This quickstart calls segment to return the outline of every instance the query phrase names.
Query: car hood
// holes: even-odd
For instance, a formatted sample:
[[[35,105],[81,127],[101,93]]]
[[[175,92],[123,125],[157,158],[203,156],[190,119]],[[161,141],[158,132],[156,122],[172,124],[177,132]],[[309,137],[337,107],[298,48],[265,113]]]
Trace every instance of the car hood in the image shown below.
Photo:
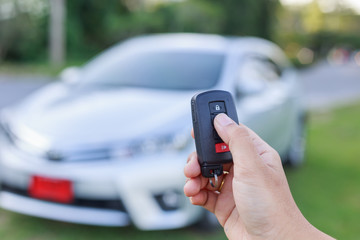
[[[160,135],[172,133],[186,129],[190,129],[191,124],[190,105],[190,99],[194,92],[184,91],[166,91],[146,89],[128,88],[73,90],[64,84],[60,83],[54,83],[38,91],[10,110],[11,120],[10,124],[14,124],[14,129],[26,129],[27,134],[31,132],[44,139],[54,146],[62,148],[73,147],[77,145],[102,144],[116,141],[121,142],[147,138],[153,138]]]

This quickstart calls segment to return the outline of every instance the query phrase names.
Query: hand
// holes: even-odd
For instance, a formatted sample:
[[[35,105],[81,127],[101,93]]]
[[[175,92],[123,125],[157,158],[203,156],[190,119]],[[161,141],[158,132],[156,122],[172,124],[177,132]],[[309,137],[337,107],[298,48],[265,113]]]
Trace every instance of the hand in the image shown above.
[[[189,197],[192,204],[202,206],[215,214],[219,222],[224,228],[225,233],[229,239],[333,239],[312,226],[303,216],[293,200],[282,165],[280,158],[277,152],[252,131],[242,124],[238,125],[224,114],[218,114],[214,121],[214,125],[219,135],[229,147],[233,157],[233,164],[228,164],[223,167],[230,174],[220,176],[218,181],[224,183],[214,189],[209,183],[209,179],[202,177],[196,153],[191,153],[184,170],[185,175],[188,179],[184,187],[184,194]]]

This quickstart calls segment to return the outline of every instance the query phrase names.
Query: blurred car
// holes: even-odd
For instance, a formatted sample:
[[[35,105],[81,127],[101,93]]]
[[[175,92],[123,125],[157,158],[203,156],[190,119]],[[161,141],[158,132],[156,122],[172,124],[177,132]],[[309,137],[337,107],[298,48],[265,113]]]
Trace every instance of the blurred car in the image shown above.
[[[104,52],[82,67],[66,69],[61,76],[62,80],[50,84],[34,93],[18,104],[6,109],[1,113],[0,161],[0,204],[2,208],[21,213],[46,218],[84,224],[118,226],[133,224],[140,229],[166,229],[183,227],[201,220],[205,211],[200,207],[192,206],[183,194],[184,177],[183,170],[188,154],[195,149],[190,133],[191,128],[190,99],[194,94],[204,90],[221,89],[231,92],[235,98],[240,122],[245,123],[259,134],[279,152],[283,160],[293,165],[299,165],[303,161],[304,145],[304,112],[296,73],[279,47],[264,39],[243,37],[224,37],[215,35],[183,34],[178,33],[144,36],[131,39],[115,46]]]

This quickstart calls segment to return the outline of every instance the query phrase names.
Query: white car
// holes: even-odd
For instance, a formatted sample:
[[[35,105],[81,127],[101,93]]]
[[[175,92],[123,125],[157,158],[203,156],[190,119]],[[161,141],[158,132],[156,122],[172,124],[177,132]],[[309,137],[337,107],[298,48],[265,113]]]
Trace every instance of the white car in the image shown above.
[[[201,207],[192,206],[183,193],[184,178],[183,170],[188,154],[196,149],[190,135],[192,126],[190,104],[191,97],[198,92],[214,89],[226,90],[233,94],[237,109],[239,121],[249,126],[278,151],[284,160],[293,165],[299,165],[303,161],[304,145],[304,111],[296,73],[279,47],[264,39],[243,37],[226,37],[211,35],[178,33],[146,36],[134,38],[117,45],[104,52],[83,67],[67,69],[62,75],[62,81],[54,82],[39,90],[16,105],[3,110],[1,114],[0,145],[0,204],[2,208],[29,215],[58,220],[92,225],[123,226],[133,224],[140,229],[146,230],[179,228],[198,222],[205,214]]]

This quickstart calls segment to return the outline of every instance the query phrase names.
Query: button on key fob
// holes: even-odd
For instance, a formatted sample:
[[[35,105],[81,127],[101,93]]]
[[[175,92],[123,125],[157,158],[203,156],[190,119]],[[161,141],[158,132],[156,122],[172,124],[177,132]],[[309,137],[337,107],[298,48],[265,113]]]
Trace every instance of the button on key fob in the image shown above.
[[[236,109],[231,95],[229,92],[218,90],[214,90],[196,94],[191,100],[192,116],[195,139],[196,149],[198,156],[199,164],[200,162],[202,176],[209,178],[215,178],[216,182],[218,176],[222,175],[223,171],[223,164],[232,162],[232,156],[228,146],[222,140],[217,133],[214,127],[214,119],[217,114],[224,113],[226,114],[238,124],[238,121]],[[211,180],[209,182],[214,186]]]

